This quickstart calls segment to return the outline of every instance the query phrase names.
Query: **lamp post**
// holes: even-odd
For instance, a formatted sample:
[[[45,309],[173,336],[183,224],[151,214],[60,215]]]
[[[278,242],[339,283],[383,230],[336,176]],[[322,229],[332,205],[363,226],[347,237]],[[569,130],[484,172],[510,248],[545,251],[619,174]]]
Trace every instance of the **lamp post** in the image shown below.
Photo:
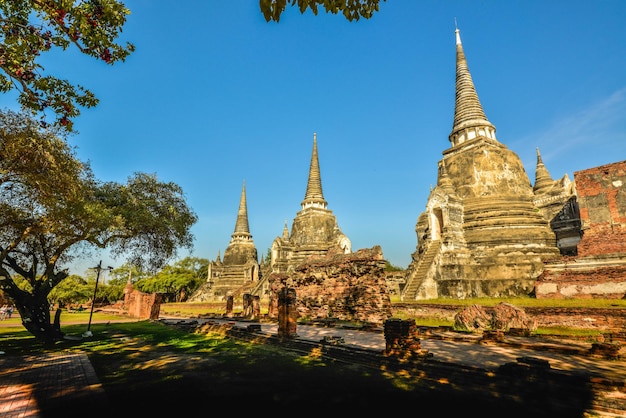
[[[93,312],[94,310],[95,301],[99,278],[100,274],[103,269],[102,265],[102,261],[101,259],[97,267],[90,268],[97,271],[95,286],[93,295],[92,300],[91,308],[88,325],[87,332],[83,333],[83,337],[90,337],[94,335],[90,330]],[[109,266],[105,269],[111,270],[114,268]]]

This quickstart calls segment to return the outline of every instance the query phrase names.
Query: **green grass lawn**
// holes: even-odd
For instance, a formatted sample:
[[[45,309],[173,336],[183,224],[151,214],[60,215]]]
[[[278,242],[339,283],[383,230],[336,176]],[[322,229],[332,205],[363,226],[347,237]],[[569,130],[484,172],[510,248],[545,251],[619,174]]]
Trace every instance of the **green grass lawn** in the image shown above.
[[[84,311],[80,312],[76,311],[70,312],[63,310],[61,316],[61,326],[65,323],[69,324],[72,323],[79,323],[88,324],[89,321],[90,311]],[[106,313],[95,311],[92,317],[92,323],[125,320],[133,320],[130,318],[114,314]],[[2,333],[4,328],[11,326],[22,327],[21,317],[15,312],[11,318],[0,321],[0,333]],[[51,321],[54,317],[54,312],[51,312]]]
[[[402,306],[435,305],[450,305],[457,306],[461,309],[475,304],[483,306],[492,307],[501,302],[505,302],[521,308],[532,307],[588,308],[609,309],[618,308],[622,309],[626,308],[626,299],[537,299],[528,297],[498,299],[490,298],[458,299],[433,299],[420,301],[400,302]],[[188,317],[197,317],[203,315],[221,315],[225,313],[225,303],[208,303],[204,302],[192,303],[166,303],[161,305],[161,314]],[[566,336],[581,337],[594,337],[602,333],[601,331],[563,327],[541,327],[534,331],[536,335]],[[443,326],[454,326],[454,321],[439,317],[412,317],[400,308],[395,316],[401,319],[414,319],[418,326],[436,327]],[[242,307],[235,307],[234,312],[240,312]],[[260,312],[264,315],[268,310]]]
[[[50,351],[82,352],[87,354],[105,391],[112,410],[105,415],[132,416],[191,416],[201,412],[219,411],[234,415],[270,413],[275,416],[291,416],[304,413],[331,416],[348,414],[355,416],[413,406],[422,411],[436,410],[440,416],[456,416],[460,414],[478,414],[482,417],[579,416],[584,405],[580,396],[572,400],[570,390],[564,392],[545,376],[522,392],[507,395],[508,386],[494,379],[489,385],[473,384],[471,378],[450,374],[452,370],[446,371],[444,376],[428,370],[414,370],[410,367],[392,370],[382,365],[368,367],[350,362],[336,361],[323,357],[319,349],[313,348],[308,352],[295,352],[278,346],[251,343],[228,338],[218,332],[194,333],[155,321],[96,323],[92,325],[93,337],[77,338],[85,331],[85,324],[62,325],[63,332],[76,338],[58,342],[54,347],[42,346],[22,328],[12,327],[0,328],[0,349],[7,355],[33,354]],[[86,411],[84,416],[100,416],[101,411]],[[554,410],[552,406],[561,408],[565,405],[572,410]],[[560,402],[536,401],[562,398]]]
[[[528,297],[519,297],[517,298],[484,298],[462,299],[434,299],[405,302],[400,302],[398,298],[391,298],[392,305],[440,305],[438,304],[458,306],[460,308],[476,304],[483,306],[494,306],[501,302],[509,303],[520,308],[531,307],[593,308],[626,308],[626,299],[539,299]],[[227,303],[185,302],[183,303],[165,303],[161,305],[161,313],[166,314],[186,316],[196,316],[204,314],[221,314],[225,313]],[[262,304],[262,314],[267,313],[267,307]],[[241,310],[241,306],[235,306],[234,310]]]

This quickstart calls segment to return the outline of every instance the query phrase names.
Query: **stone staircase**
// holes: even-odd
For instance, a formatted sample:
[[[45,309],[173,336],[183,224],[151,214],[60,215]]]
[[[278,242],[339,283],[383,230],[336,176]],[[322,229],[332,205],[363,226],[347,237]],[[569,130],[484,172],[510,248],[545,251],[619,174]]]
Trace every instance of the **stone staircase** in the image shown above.
[[[258,282],[256,282],[252,288],[249,293],[255,296],[259,296],[262,300],[265,296],[265,289],[268,285],[268,277],[266,276],[262,276]]]
[[[241,269],[238,265],[237,268],[230,268],[226,267],[219,278],[214,283],[212,289],[216,296],[224,296],[230,292],[235,297],[240,296],[252,287],[252,282],[244,279]]]
[[[439,253],[441,248],[441,242],[438,240],[432,240],[428,246],[426,252],[419,262],[415,269],[408,273],[405,286],[400,297],[402,301],[415,299],[418,291],[431,266],[434,259]]]

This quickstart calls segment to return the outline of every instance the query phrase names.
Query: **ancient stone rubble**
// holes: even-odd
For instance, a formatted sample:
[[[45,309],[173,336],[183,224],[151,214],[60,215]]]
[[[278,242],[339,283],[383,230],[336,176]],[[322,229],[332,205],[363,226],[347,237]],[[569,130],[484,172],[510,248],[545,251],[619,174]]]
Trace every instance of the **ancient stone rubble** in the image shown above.
[[[381,324],[391,316],[391,303],[385,280],[384,269],[385,263],[381,248],[377,246],[370,249],[362,249],[352,253],[330,252],[324,256],[313,257],[301,264],[290,274],[270,274],[269,281],[273,294],[270,299],[275,300],[279,297],[274,293],[278,293],[284,288],[294,289],[295,293],[298,317],[305,319],[320,319],[333,318],[343,321],[354,321]]]
[[[458,312],[454,318],[454,329],[476,332],[491,331],[508,331],[513,328],[522,330],[533,331],[537,329],[537,321],[528,316],[523,309],[519,308],[507,303],[501,302],[493,308],[488,310],[484,307],[477,305],[472,305]]]

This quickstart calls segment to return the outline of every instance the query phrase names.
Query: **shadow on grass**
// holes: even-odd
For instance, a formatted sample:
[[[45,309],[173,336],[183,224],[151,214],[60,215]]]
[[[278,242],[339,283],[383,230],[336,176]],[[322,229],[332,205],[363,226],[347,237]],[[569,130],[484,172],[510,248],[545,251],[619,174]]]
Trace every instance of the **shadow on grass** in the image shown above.
[[[53,349],[86,352],[107,395],[112,411],[120,416],[132,416],[138,414],[175,414],[184,416],[199,413],[269,413],[280,416],[284,415],[387,414],[411,413],[444,416],[478,414],[482,417],[581,417],[590,406],[593,396],[588,379],[584,376],[561,375],[548,370],[511,366],[494,373],[426,362],[391,367],[382,363],[376,366],[333,360],[320,355],[319,351],[297,352],[272,345],[246,342],[227,337],[219,333],[193,333],[157,322],[141,321],[129,323],[97,324],[92,326],[93,337],[61,341]],[[38,345],[32,337],[16,335],[12,338],[0,337],[0,345],[15,354],[43,352],[52,349]],[[72,325],[62,328],[67,335],[81,336],[85,325]],[[92,411],[88,415],[93,416],[99,411]]]

